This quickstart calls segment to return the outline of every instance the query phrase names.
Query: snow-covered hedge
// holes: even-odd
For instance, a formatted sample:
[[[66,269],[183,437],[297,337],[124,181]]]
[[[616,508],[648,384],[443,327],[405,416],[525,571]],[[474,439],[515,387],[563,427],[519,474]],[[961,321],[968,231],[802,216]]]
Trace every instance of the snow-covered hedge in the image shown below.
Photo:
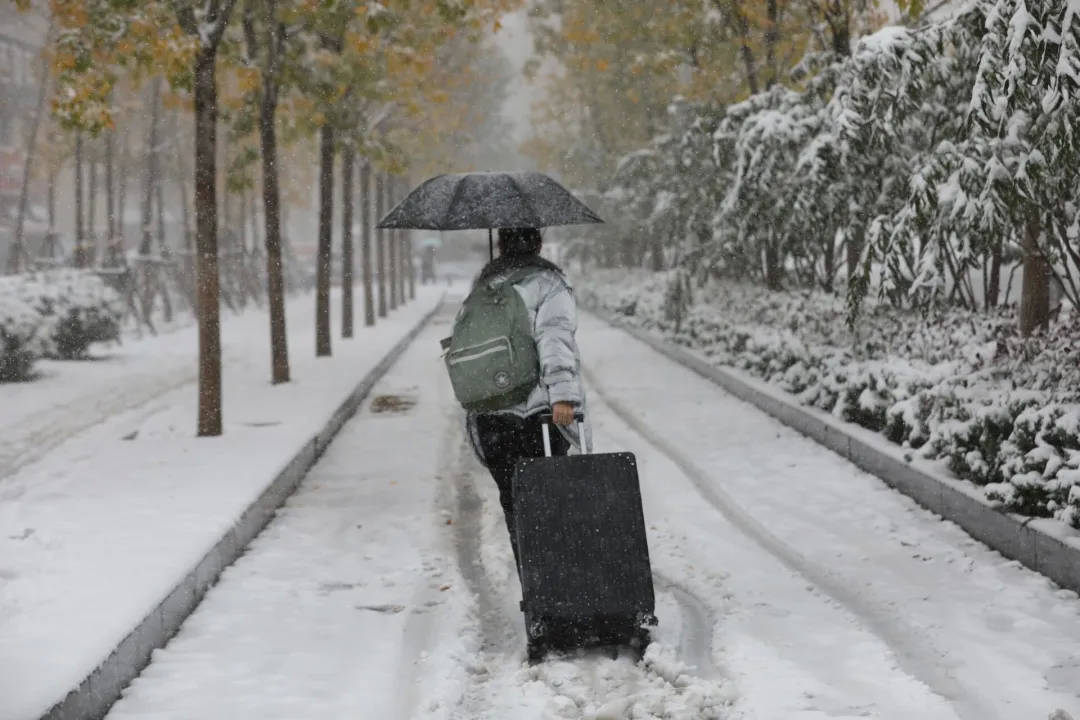
[[[736,367],[792,393],[800,402],[875,431],[925,457],[943,460],[955,475],[983,486],[988,498],[1011,510],[1039,517],[1055,517],[1080,528],[1080,316],[1061,317],[1050,333],[1025,340],[1016,336],[1011,309],[988,314],[951,310],[922,315],[882,304],[869,307],[853,330],[846,325],[844,300],[821,293],[777,293],[731,284],[711,284],[701,289],[676,273],[644,274],[635,282],[621,272],[591,274],[576,290],[584,304],[599,307],[682,345],[696,349],[716,363]]]
[[[40,325],[40,317],[29,304],[18,295],[13,284],[4,282],[0,278],[0,382],[22,381],[29,379],[37,352],[36,339]]]
[[[0,338],[3,342],[0,357],[0,381],[24,380],[29,377],[33,360],[38,357],[76,359],[84,357],[91,343],[113,340],[118,337],[123,313],[123,305],[118,295],[93,273],[69,270],[0,277]]]
[[[45,273],[21,276],[18,285],[20,294],[40,315],[43,325],[39,336],[41,355],[62,359],[75,359],[83,357],[92,343],[118,339],[123,307],[120,297],[95,274],[70,270]]]

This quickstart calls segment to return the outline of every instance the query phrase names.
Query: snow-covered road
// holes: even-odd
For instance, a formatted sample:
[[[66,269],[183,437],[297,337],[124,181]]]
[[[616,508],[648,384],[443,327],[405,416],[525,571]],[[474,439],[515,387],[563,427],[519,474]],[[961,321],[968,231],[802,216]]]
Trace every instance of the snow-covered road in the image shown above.
[[[1080,704],[1080,604],[1072,594],[990,551],[838,457],[602,322],[583,317],[579,336],[587,365],[598,450],[629,449],[638,455],[661,622],[644,663],[592,654],[525,665],[518,590],[493,484],[469,453],[454,402],[438,360],[437,339],[447,333],[449,307],[393,368],[268,529],[261,535],[115,707],[109,718],[728,718],[1044,718],[1057,707],[1077,714]]]

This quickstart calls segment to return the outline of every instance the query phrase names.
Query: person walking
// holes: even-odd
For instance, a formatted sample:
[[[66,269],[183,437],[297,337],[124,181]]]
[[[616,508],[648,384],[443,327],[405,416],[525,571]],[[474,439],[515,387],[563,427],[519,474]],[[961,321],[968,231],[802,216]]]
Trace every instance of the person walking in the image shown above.
[[[577,327],[576,303],[571,286],[562,269],[540,256],[542,237],[537,228],[504,228],[497,231],[499,255],[484,267],[473,285],[495,287],[502,283],[511,283],[527,310],[539,365],[539,379],[524,398],[512,405],[492,411],[469,411],[466,419],[470,440],[477,456],[490,472],[498,488],[515,562],[519,566],[513,506],[513,476],[516,463],[523,458],[544,456],[540,416],[550,413],[559,432],[551,433],[551,451],[553,455],[566,455],[572,446],[581,448],[589,439],[579,437],[579,428],[588,436],[587,425],[574,423],[576,413],[584,413],[586,400],[580,374],[581,362],[575,335]]]

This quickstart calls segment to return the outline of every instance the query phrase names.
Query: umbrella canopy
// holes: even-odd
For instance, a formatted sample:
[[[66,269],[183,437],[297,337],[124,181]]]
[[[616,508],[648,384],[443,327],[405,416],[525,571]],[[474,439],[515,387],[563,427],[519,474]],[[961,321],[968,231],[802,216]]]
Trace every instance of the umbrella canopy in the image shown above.
[[[415,189],[380,221],[377,227],[387,229],[462,230],[466,229],[526,227],[536,228],[563,225],[602,223],[600,218],[556,181],[539,172],[499,173],[442,174],[427,180]]]

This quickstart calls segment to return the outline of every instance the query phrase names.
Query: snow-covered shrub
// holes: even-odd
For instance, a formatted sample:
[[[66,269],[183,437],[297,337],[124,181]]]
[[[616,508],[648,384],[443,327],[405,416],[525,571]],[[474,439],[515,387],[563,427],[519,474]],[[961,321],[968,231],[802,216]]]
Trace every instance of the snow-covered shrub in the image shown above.
[[[679,331],[687,312],[693,301],[693,292],[690,278],[688,273],[684,271],[679,271],[671,274],[665,294],[664,301],[664,319],[674,325],[676,333]]]
[[[0,382],[24,381],[30,378],[34,360],[38,356],[36,338],[40,325],[40,316],[17,293],[13,282],[0,282]]]
[[[896,402],[887,409],[883,431],[886,437],[893,443],[903,445],[917,449],[925,442],[925,436],[926,422],[929,417],[930,407],[921,394],[917,396]]]
[[[41,355],[61,359],[75,359],[83,357],[92,343],[118,339],[123,310],[120,297],[97,276],[90,273],[74,271],[56,271],[22,276],[17,285],[18,294],[41,316],[41,327],[37,334]]]
[[[1071,491],[1076,479],[1071,473],[1080,465],[1080,409],[1054,405],[1044,407],[1029,405],[1015,418],[1013,430],[1004,449],[1005,459],[1001,468],[1002,481],[988,489],[988,496],[1008,509],[1030,515],[1048,517],[1057,516],[1075,523],[1077,519],[1069,512]]]
[[[934,448],[939,455],[946,458],[949,469],[959,477],[984,485],[1001,480],[1002,446],[1014,431],[1015,408],[1010,408],[1009,403],[997,400],[978,407],[963,407],[960,414],[967,416],[944,422],[934,441]]]

